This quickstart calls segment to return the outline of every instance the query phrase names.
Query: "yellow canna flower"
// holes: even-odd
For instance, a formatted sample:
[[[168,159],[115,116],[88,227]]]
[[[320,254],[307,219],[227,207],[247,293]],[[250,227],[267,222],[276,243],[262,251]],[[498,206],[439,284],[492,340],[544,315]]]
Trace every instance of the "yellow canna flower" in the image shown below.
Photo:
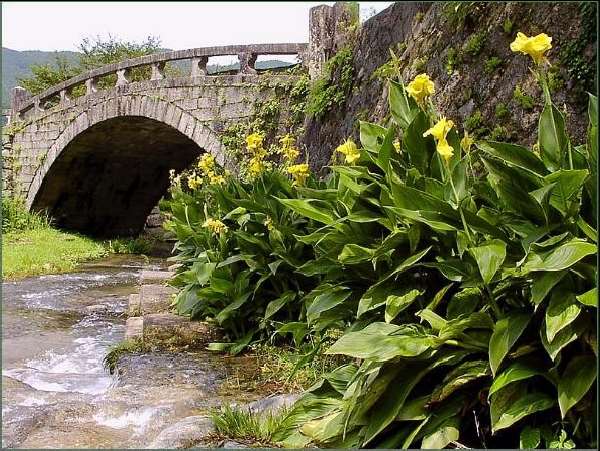
[[[422,103],[425,98],[434,94],[435,90],[435,87],[429,76],[426,74],[419,74],[410,82],[406,88],[406,90],[410,96],[414,98],[418,103]]]
[[[399,140],[397,138],[393,143],[394,148],[399,154],[401,151],[401,145]]]
[[[189,177],[188,178],[188,187],[193,190],[201,186],[203,181],[201,177],[199,177],[195,172]]]
[[[310,173],[309,170],[308,164],[305,163],[301,164],[293,165],[287,168],[288,173],[293,176],[294,180],[294,186],[302,186],[305,182]]]
[[[542,63],[545,59],[544,55],[548,50],[552,48],[551,41],[553,39],[544,33],[539,34],[533,37],[528,37],[521,32],[518,32],[516,38],[510,45],[511,50],[514,52],[520,52],[529,55],[534,61],[538,65]]]
[[[465,153],[469,153],[471,148],[474,143],[474,139],[471,137],[467,131],[466,130],[464,136],[462,139],[460,143],[461,147],[465,152]]]
[[[255,132],[255,133],[250,134],[246,139],[247,149],[250,151],[255,151],[262,148],[263,145],[264,135]]]
[[[209,218],[203,223],[203,227],[207,228],[216,234],[220,234],[225,233],[228,229],[228,228],[222,221]]]
[[[256,177],[260,175],[265,169],[265,166],[261,158],[257,157],[253,157],[250,161],[247,168],[248,172],[252,177]]]
[[[360,157],[360,152],[357,147],[353,140],[349,138],[342,144],[336,148],[336,151],[341,153],[345,155],[345,159],[346,163],[352,164],[356,162]]]
[[[288,134],[285,134],[279,141],[283,148],[293,147],[295,143],[295,139],[292,135]]]
[[[198,164],[198,167],[202,172],[205,175],[214,170],[215,166],[215,157],[212,155],[207,153],[202,156],[202,157]]]
[[[438,142],[436,148],[437,152],[446,160],[446,163],[454,154],[452,146],[450,146],[445,138],[439,141]]]
[[[437,152],[447,161],[453,156],[453,149],[448,143],[446,137],[450,130],[454,125],[453,121],[445,119],[447,117],[442,117],[434,126],[423,133],[423,137],[433,135],[437,142],[436,147]]]

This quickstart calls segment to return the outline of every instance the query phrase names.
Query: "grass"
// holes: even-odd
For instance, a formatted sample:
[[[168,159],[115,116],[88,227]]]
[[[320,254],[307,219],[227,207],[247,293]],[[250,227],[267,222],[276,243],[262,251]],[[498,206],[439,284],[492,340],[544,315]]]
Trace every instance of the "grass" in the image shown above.
[[[106,256],[110,253],[121,254],[146,254],[152,249],[156,239],[148,237],[124,238],[107,241],[96,240],[74,233],[57,230],[52,227],[50,218],[42,214],[28,212],[22,200],[2,197],[2,278],[8,280],[37,275],[60,273],[71,271],[80,263]]]
[[[335,355],[326,355],[320,349],[312,348],[307,344],[305,349],[299,349],[262,344],[254,344],[248,356],[255,359],[254,364],[250,367],[238,369],[227,377],[219,389],[222,395],[229,392],[250,391],[267,394],[298,392],[307,389],[317,381],[321,375],[332,370],[344,362],[343,357]]]
[[[215,409],[210,412],[210,416],[215,426],[216,432],[208,438],[212,441],[217,441],[225,438],[237,440],[254,447],[258,446],[263,447],[278,447],[276,437],[278,432],[284,427],[284,423],[287,417],[288,409],[282,409],[275,412],[269,411],[262,413],[253,413],[247,409],[242,407],[234,407],[225,405],[219,409]]]
[[[81,262],[102,257],[109,253],[103,243],[76,234],[64,232],[48,227],[28,230],[14,231],[3,234],[2,249],[2,276],[4,280],[44,274],[61,273],[71,271]]]
[[[114,374],[119,359],[122,355],[131,353],[142,352],[146,349],[142,341],[138,339],[127,339],[112,346],[104,357],[103,361],[104,367],[108,370],[110,374]]]

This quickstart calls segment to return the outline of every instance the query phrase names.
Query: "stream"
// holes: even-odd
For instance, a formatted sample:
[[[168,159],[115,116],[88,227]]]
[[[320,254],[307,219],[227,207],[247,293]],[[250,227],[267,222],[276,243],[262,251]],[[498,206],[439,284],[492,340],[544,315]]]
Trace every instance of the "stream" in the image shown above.
[[[201,414],[223,402],[218,390],[219,384],[235,364],[203,352],[158,353],[132,354],[121,358],[118,375],[110,375],[103,365],[103,359],[108,349],[124,337],[128,295],[137,291],[139,272],[143,269],[163,269],[166,262],[127,256],[113,256],[90,264],[82,265],[76,273],[43,276],[2,283],[2,446],[20,448],[142,448],[148,446],[161,430],[188,416]]]

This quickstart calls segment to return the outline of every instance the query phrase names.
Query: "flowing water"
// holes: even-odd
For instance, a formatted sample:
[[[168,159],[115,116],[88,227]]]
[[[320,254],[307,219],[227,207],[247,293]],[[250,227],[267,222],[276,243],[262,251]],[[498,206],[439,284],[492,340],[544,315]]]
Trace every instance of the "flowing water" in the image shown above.
[[[43,448],[140,448],[148,445],[162,429],[185,417],[204,413],[209,408],[222,402],[217,393],[219,383],[229,370],[224,362],[204,353],[151,353],[130,355],[121,359],[118,376],[112,376],[103,368],[103,359],[109,347],[123,339],[128,295],[137,291],[138,276],[141,268],[160,269],[163,261],[144,261],[140,258],[112,257],[83,267],[76,273],[36,277],[2,284],[2,427],[2,447]]]

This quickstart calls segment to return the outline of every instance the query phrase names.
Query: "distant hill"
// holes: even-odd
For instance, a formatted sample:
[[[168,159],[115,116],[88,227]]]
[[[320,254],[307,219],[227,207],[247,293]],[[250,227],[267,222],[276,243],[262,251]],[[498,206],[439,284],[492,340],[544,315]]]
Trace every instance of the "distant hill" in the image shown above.
[[[20,77],[31,75],[30,66],[33,64],[38,64],[53,63],[57,56],[63,57],[75,63],[78,61],[79,53],[71,51],[55,51],[51,52],[32,50],[34,51],[18,51],[2,47],[2,108],[7,108],[10,104],[10,90],[17,85],[17,78]],[[270,60],[266,61],[258,61],[255,68],[264,70],[285,67],[292,65],[291,63],[277,60]],[[208,65],[208,73],[233,71],[239,68],[239,63],[223,66]],[[183,62],[174,64],[181,68],[190,67]]]

